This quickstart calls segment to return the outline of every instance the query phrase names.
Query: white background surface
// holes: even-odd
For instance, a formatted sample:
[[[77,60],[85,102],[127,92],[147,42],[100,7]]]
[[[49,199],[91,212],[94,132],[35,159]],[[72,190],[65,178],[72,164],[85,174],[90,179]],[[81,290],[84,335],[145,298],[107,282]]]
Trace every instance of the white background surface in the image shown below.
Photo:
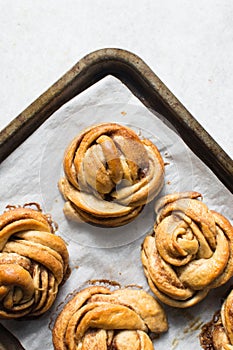
[[[215,139],[231,157],[233,157],[232,120],[233,101],[232,97],[233,73],[233,2],[229,0],[197,0],[192,2],[183,0],[112,1],[48,0],[0,0],[0,60],[1,66],[0,129],[4,128],[7,124],[85,55],[95,50],[108,47],[116,47],[128,50],[140,56]],[[44,146],[56,126],[54,118],[44,134],[41,128],[4,162],[5,166],[1,168],[0,205],[3,209],[8,203],[23,203],[29,200],[42,202],[39,184],[38,171],[44,164],[41,160],[43,147],[36,147],[38,138]],[[78,280],[80,285],[87,280],[102,277],[129,283],[132,282],[127,269],[121,270],[118,265],[119,252],[109,249],[102,258],[108,260],[108,254],[112,253],[114,269],[110,266],[107,272],[103,266],[109,266],[101,262],[96,258],[98,251],[93,249],[94,257],[80,247],[75,261],[72,254],[71,264],[78,278],[70,279],[59,296],[57,304],[72,290]],[[186,349],[187,332],[185,327],[195,320],[208,320],[219,305],[220,297],[225,289],[220,289],[214,294],[192,310],[178,315],[174,310],[169,312],[170,331],[160,342],[157,348]],[[222,212],[232,221],[232,196],[216,181],[202,164],[193,162],[192,188],[200,190],[210,207]],[[7,326],[19,337],[26,349],[38,349],[38,337],[37,330],[40,329],[40,339],[43,349],[52,349],[50,333],[46,339],[40,324],[44,318],[34,322],[34,333],[30,322],[23,322],[23,327],[19,327],[16,321]],[[134,264],[135,259],[129,245],[124,255],[133,277],[138,273],[138,266]],[[200,330],[192,328],[188,333],[189,349],[200,348],[197,338]],[[119,89],[113,93],[118,103],[125,102],[128,97]],[[140,280],[134,281],[142,285],[147,286],[144,276],[141,270]],[[69,109],[64,109],[57,112],[62,121],[64,111],[68,113]],[[17,172],[17,178],[14,171],[9,172],[8,167],[13,165]],[[112,91],[108,91],[103,100],[108,101]],[[35,156],[28,158],[28,150],[33,150]],[[43,328],[48,333],[47,318]],[[80,264],[80,259],[82,263],[80,270],[73,267]],[[97,101],[99,96],[97,92],[92,103]],[[24,174],[31,174],[30,182]],[[135,249],[139,250],[141,245],[135,245]],[[84,96],[83,102],[90,101]],[[60,227],[63,220],[59,220]]]
[[[128,50],[140,56],[154,71],[168,87],[231,157],[233,156],[233,141],[231,136],[233,124],[232,114],[233,106],[232,92],[233,78],[233,2],[229,0],[199,0],[195,1],[181,0],[148,0],[144,1],[104,0],[99,1],[83,0],[0,0],[0,65],[1,69],[0,80],[1,87],[0,108],[0,130],[4,127],[72,66],[85,55],[97,49],[108,47],[116,47]]]

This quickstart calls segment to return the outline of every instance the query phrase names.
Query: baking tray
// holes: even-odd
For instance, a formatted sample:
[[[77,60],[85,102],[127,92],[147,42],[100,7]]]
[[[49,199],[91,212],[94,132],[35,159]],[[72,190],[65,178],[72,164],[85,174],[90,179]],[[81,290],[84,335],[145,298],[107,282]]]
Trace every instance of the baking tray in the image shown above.
[[[93,85],[106,76],[111,75],[117,78],[153,113],[158,117],[167,125],[174,129],[187,145],[215,174],[228,189],[233,193],[233,161],[221,148],[154,73],[139,57],[132,53],[124,50],[116,49],[102,49],[89,54],[83,58],[53,85],[18,116],[4,129],[0,133],[0,163],[9,155],[57,110],[63,105],[82,92]],[[16,339],[0,325],[0,350],[1,348],[1,340],[5,342],[3,349],[10,350],[14,349],[12,344],[7,343],[10,339],[15,342],[15,349],[22,349]],[[1,332],[6,338],[1,339]]]
[[[111,75],[117,78],[130,89],[130,90],[142,103],[154,113],[158,113],[165,123],[167,122],[174,127],[176,131],[187,145],[214,173],[227,188],[233,193],[233,161],[206,131],[156,75],[146,64],[143,60],[133,53],[121,49],[107,48],[90,53],[79,61],[53,85],[22,112],[4,129],[0,133],[0,163],[44,122],[50,116],[64,104],[106,76]]]
[[[1,324],[0,325],[0,350],[24,350],[24,349],[16,337],[10,332]]]

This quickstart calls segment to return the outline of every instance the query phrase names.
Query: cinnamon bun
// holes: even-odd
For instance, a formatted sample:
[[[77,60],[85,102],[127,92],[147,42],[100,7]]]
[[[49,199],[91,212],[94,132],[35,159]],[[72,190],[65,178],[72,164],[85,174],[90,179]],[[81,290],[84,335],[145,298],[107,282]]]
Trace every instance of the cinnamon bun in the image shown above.
[[[154,350],[153,345],[148,333],[151,332],[158,334],[167,331],[168,327],[167,319],[164,310],[154,298],[143,290],[123,289],[112,291],[108,288],[99,286],[93,286],[82,290],[75,295],[65,306],[58,316],[53,328],[53,342],[55,350],[72,350],[76,349],[81,350],[107,349],[112,350]]]
[[[24,207],[12,207],[0,216],[0,318],[17,318],[25,316],[38,316],[46,312],[52,305],[56,297],[59,285],[64,281],[68,266],[68,253],[66,245],[62,238],[54,234],[55,229],[50,217],[42,213],[37,205],[38,210],[26,206]]]
[[[65,153],[63,162],[65,175],[59,182],[59,188],[66,202],[64,208],[64,212],[68,219],[75,220],[79,222],[85,222],[106,227],[111,227],[120,226],[128,223],[138,216],[145,204],[153,200],[162,188],[164,181],[164,164],[160,153],[155,145],[150,141],[146,139],[140,139],[134,131],[127,127],[113,123],[103,123],[86,129],[77,136],[70,144]]]
[[[143,242],[141,256],[146,276],[151,289],[158,298],[166,304],[176,307],[185,308],[193,305],[205,298],[209,291],[226,283],[233,275],[233,228],[229,221],[222,215],[210,209],[200,200],[201,194],[194,192],[182,192],[168,195],[158,200],[155,206],[157,217],[154,227],[154,231],[152,235],[147,236]]]
[[[205,324],[202,328],[200,336],[199,335],[201,347],[205,350],[210,350],[208,349],[217,350],[233,350],[233,291],[231,291],[226,298],[220,310],[216,312],[211,321]]]

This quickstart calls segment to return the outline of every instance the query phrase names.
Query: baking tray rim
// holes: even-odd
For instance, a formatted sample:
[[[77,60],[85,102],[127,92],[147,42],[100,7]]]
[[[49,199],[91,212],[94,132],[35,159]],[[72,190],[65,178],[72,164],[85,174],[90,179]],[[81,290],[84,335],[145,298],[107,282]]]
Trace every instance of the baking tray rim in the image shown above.
[[[133,53],[119,48],[105,48],[89,53],[81,59],[68,71],[15,118],[0,132],[0,163],[5,159],[24,141],[57,110],[63,105],[100,80],[109,75],[114,76],[127,86],[132,93],[148,108],[162,118],[163,122],[173,127],[186,144],[213,172],[231,193],[233,193],[233,161],[219,145],[207,132],[197,120],[192,115],[142,59]]]

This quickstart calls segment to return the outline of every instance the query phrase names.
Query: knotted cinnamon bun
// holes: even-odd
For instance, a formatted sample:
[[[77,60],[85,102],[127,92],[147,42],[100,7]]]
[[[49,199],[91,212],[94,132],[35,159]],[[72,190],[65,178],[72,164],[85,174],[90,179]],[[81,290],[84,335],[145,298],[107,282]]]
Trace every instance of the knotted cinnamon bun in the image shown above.
[[[233,291],[231,291],[227,297],[222,305],[221,310],[216,313],[211,321],[203,326],[200,336],[200,342],[203,349],[208,350],[210,349],[215,350],[233,350]]]
[[[156,204],[155,209],[157,216],[153,234],[145,238],[142,247],[142,262],[144,266],[144,270],[150,286],[155,295],[164,303],[176,307],[185,308],[193,305],[199,302],[207,295],[210,290],[226,283],[233,276],[233,228],[229,221],[222,215],[208,208],[202,201],[197,199],[202,196],[196,192],[187,192],[183,193],[177,193],[168,195],[160,199]]]
[[[12,207],[7,211],[0,215],[0,318],[17,318],[25,316],[37,316],[42,314],[50,308],[54,301],[58,291],[58,287],[64,279],[68,265],[68,252],[64,241],[59,237],[54,234],[55,229],[49,216],[42,213],[39,207],[36,210],[26,206],[24,207]]]
[[[59,181],[59,188],[66,201],[64,208],[65,215],[69,218],[78,221],[82,221],[102,226],[114,227],[126,224],[134,219],[141,211],[144,205],[152,200],[162,188],[164,179],[164,164],[160,154],[156,146],[150,141],[146,139],[140,139],[132,129],[113,123],[104,123],[86,129],[73,140],[66,150],[63,163],[64,167],[65,177]]]
[[[153,344],[147,333],[152,332],[158,334],[167,331],[168,326],[166,316],[162,308],[155,299],[143,290],[138,290],[122,289],[111,291],[107,287],[93,286],[82,290],[78,293],[68,302],[59,315],[55,323],[53,330],[53,342],[55,350],[92,350],[96,349],[103,350],[109,349],[110,350],[153,350]]]

